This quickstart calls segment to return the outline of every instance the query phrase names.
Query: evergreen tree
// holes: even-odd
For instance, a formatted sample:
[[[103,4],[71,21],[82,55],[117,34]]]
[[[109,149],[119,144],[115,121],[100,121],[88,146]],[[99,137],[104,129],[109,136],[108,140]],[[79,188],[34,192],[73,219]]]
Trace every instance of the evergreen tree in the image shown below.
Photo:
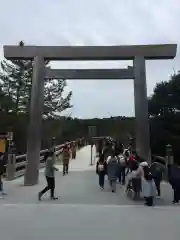
[[[25,83],[23,78],[24,74],[24,67],[26,66],[26,62],[24,61],[16,61],[12,62],[5,60],[4,59],[1,63],[1,70],[0,74],[1,82],[1,88],[5,96],[11,98],[14,104],[10,106],[9,105],[10,109],[9,110],[14,112],[16,113],[23,112],[24,106],[24,102],[23,98],[25,89]]]
[[[11,111],[12,108],[13,110],[13,105],[14,105],[12,100],[11,97],[5,95],[0,86],[0,112],[5,112],[7,113]]]
[[[16,114],[21,113],[28,113],[30,104],[31,92],[32,82],[33,66],[33,62],[28,60],[18,60],[12,61],[3,60],[1,63],[1,67],[0,78],[1,82],[0,85],[4,95],[10,99],[12,99],[13,104],[9,105],[8,111],[16,112]],[[60,79],[56,80],[48,79],[44,79],[44,117],[58,117],[60,112],[64,111],[66,109],[71,107],[70,103],[72,92],[68,92],[67,96],[63,97],[64,88],[66,87],[66,80]],[[49,61],[44,64],[48,66]]]
[[[64,89],[67,85],[67,84],[66,80],[62,79],[53,80],[51,79],[47,79],[45,80],[44,95],[44,115],[47,117],[59,118],[59,113],[67,109],[72,107],[70,103],[70,102],[72,94],[71,90],[66,96],[63,96]]]

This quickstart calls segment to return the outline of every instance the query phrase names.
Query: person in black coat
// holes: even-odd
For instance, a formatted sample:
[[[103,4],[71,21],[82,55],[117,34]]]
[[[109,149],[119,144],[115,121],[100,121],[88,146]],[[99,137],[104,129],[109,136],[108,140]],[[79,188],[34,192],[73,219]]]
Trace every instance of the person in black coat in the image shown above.
[[[104,180],[105,176],[107,173],[107,164],[105,160],[104,161],[104,156],[105,155],[101,154],[98,161],[97,160],[96,169],[96,173],[98,174],[99,178],[99,185],[101,190],[105,189],[104,188]]]
[[[0,197],[2,197],[2,195],[6,195],[3,190],[3,183],[2,178],[3,180],[3,175],[6,171],[6,158],[4,157],[6,157],[4,153],[0,152]]]
[[[174,196],[173,203],[179,203],[180,199],[180,167],[178,165],[174,164],[175,165],[170,166],[169,173],[169,181],[171,185],[174,192]]]

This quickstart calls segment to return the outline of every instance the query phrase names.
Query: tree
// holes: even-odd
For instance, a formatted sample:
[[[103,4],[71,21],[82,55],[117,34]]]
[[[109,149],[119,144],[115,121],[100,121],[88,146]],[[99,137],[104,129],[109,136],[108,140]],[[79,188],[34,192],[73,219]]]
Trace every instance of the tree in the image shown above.
[[[45,82],[44,93],[44,116],[48,117],[52,117],[56,118],[59,117],[59,113],[60,113],[66,109],[71,108],[70,100],[71,100],[72,93],[71,91],[65,96],[63,96],[63,93],[64,89],[66,86],[67,85],[66,80],[62,79],[54,80],[47,79]]]
[[[169,114],[174,115],[180,112],[180,73],[177,74],[172,76],[171,77],[170,81],[169,81],[158,83],[154,89],[154,93],[153,94],[149,99],[149,114],[152,116],[163,116],[165,113],[166,115]]]
[[[155,117],[152,119],[150,118],[151,143],[152,151],[161,154],[165,154],[165,146],[172,143],[174,156],[180,154],[179,148],[180,130],[179,124],[180,118],[180,73],[172,75],[169,81],[163,82],[157,84],[152,95],[149,99],[149,115]]]
[[[12,101],[11,97],[5,95],[4,92],[3,93],[1,86],[0,89],[0,111],[2,112],[4,112],[8,113],[10,108],[11,110],[13,107],[13,99]]]
[[[3,60],[1,63],[1,67],[0,78],[1,82],[0,85],[3,92],[6,97],[12,99],[13,103],[9,107],[8,111],[15,112],[16,114],[21,113],[28,113],[30,104],[31,92],[32,82],[33,66],[33,62],[28,60],[20,60],[12,61]],[[59,113],[63,111],[68,108],[72,107],[70,103],[72,94],[71,90],[66,96],[63,96],[64,90],[67,84],[66,80],[60,79],[55,80],[49,79],[44,79],[45,84],[44,89],[44,116],[47,117],[51,116],[52,117],[59,117]],[[49,61],[44,64],[48,66]],[[21,47],[23,42],[20,42]]]
[[[1,63],[1,70],[0,74],[1,82],[1,88],[5,96],[11,98],[14,104],[10,106],[9,105],[10,109],[7,110],[10,111],[17,113],[23,111],[24,106],[23,102],[24,100],[23,95],[24,97],[25,86],[25,82],[23,78],[22,78],[24,74],[24,67],[26,63],[22,61],[18,61],[12,62],[5,60],[4,59]]]
[[[149,107],[149,114],[153,116],[163,115],[166,108],[167,109],[171,110],[170,103],[170,98],[171,96],[169,90],[170,92],[169,86],[169,82],[160,82],[162,83],[158,83],[155,88],[154,91],[153,95],[149,98],[149,103],[148,101]]]

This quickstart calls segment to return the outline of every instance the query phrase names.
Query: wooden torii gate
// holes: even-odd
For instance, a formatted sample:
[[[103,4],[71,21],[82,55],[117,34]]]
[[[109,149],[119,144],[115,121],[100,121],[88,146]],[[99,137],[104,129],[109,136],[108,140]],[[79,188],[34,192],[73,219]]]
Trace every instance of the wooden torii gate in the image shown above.
[[[25,185],[35,185],[38,181],[39,157],[41,142],[41,130],[43,107],[43,98],[45,69],[45,60],[75,61],[108,60],[133,60],[134,97],[135,101],[136,131],[136,150],[141,157],[151,162],[151,157],[149,133],[148,105],[147,96],[146,75],[145,60],[172,59],[176,56],[177,46],[176,44],[160,44],[158,45],[142,45],[120,46],[4,46],[4,57],[10,60],[16,59],[33,60],[34,62],[32,88],[29,131],[27,143],[27,161],[28,159],[27,169],[25,177]]]

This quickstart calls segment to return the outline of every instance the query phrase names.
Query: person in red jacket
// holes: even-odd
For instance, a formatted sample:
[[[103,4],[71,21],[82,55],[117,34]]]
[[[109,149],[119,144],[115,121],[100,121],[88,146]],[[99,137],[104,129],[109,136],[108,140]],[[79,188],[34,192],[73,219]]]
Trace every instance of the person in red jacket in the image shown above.
[[[130,170],[132,173],[132,168],[134,168],[134,165],[137,165],[136,156],[135,158],[136,154],[133,150],[133,152],[131,152],[127,163],[128,171],[127,169],[126,176],[129,172]]]

